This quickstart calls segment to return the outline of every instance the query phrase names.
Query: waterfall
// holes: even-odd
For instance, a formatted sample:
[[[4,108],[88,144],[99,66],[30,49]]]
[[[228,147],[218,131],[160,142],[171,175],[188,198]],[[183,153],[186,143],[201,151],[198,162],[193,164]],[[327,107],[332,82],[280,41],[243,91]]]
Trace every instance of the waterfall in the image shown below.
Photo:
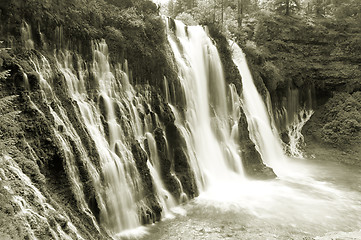
[[[55,54],[56,66],[64,78],[66,93],[74,105],[74,117],[78,119],[91,139],[96,151],[96,156],[90,156],[84,145],[84,141],[74,126],[69,114],[71,114],[60,100],[52,82],[54,72],[48,60],[44,56],[31,58],[34,69],[38,73],[42,96],[48,107],[54,121],[53,132],[56,140],[60,145],[66,160],[66,170],[71,182],[72,190],[76,198],[78,206],[92,220],[95,227],[99,229],[97,221],[88,206],[84,192],[84,186],[77,165],[77,161],[81,161],[89,177],[89,181],[94,191],[97,206],[100,212],[99,217],[100,223],[108,230],[110,235],[119,237],[129,233],[129,229],[139,229],[141,235],[143,230],[138,228],[140,224],[139,213],[149,208],[142,199],[143,186],[132,152],[132,140],[138,141],[143,149],[145,149],[144,140],[148,141],[149,154],[147,164],[154,186],[155,195],[162,209],[163,217],[170,217],[171,209],[177,202],[166,189],[162,181],[156,143],[152,132],[157,128],[164,129],[149,104],[151,100],[149,96],[143,96],[135,91],[129,82],[127,64],[111,66],[108,59],[108,50],[105,41],[93,42],[93,60],[91,64],[87,64],[80,56],[67,50],[59,51]],[[45,117],[45,113],[30,100],[36,109]],[[145,113],[144,105],[148,108],[149,114]],[[141,119],[140,114],[144,115],[145,119]],[[73,154],[75,149],[77,156]]]
[[[269,114],[268,109],[257,90],[255,85],[244,54],[241,48],[234,42],[230,41],[230,45],[233,51],[233,60],[238,68],[242,78],[243,91],[242,92],[243,108],[246,115],[251,139],[256,145],[257,150],[260,152],[263,162],[278,172],[279,174],[282,170],[283,166],[282,166],[286,158],[283,152],[281,141],[280,141],[277,130],[273,122],[272,114]]]
[[[201,26],[186,26],[179,21],[175,21],[175,28],[174,35],[168,25],[168,40],[174,53],[175,59],[179,70],[178,75],[186,100],[186,109],[184,119],[174,106],[172,108],[176,118],[176,123],[185,140],[190,164],[195,174],[196,182],[200,191],[203,192],[214,186],[220,185],[224,181],[234,180],[241,181],[243,178],[243,171],[242,162],[238,153],[238,145],[236,140],[231,137],[232,129],[234,123],[230,121],[230,117],[233,113],[229,113],[226,95],[227,89],[219,56],[216,47],[205,31]]]
[[[59,100],[54,93],[50,84],[47,80],[52,79],[52,72],[51,67],[46,58],[42,56],[39,62],[37,59],[31,60],[36,71],[39,75],[40,86],[42,90],[43,99],[47,102],[51,114],[54,120],[55,124],[53,128],[54,135],[61,145],[63,150],[66,161],[66,171],[70,178],[72,185],[74,194],[77,200],[79,209],[80,209],[92,219],[93,223],[99,231],[99,229],[95,219],[87,205],[83,191],[83,186],[81,183],[79,173],[75,163],[75,157],[72,151],[72,143],[69,141],[67,136],[70,136],[74,141],[82,159],[87,162],[87,166],[92,166],[89,168],[94,168],[91,164],[86,152],[76,131],[73,127],[66,113],[66,110],[61,105]],[[94,182],[99,182],[99,178],[95,171],[93,171],[91,176],[93,177]],[[58,114],[53,107],[48,103],[55,102],[59,110]],[[40,109],[36,107],[39,112],[44,115],[44,114]]]
[[[116,110],[123,111],[122,106],[121,98],[118,94],[122,92],[118,85],[122,84],[116,79],[111,71],[108,59],[107,47],[105,42],[93,43],[93,62],[91,70],[97,87],[97,93],[98,106],[94,102],[89,100],[82,77],[78,78],[67,66],[72,66],[71,62],[58,67],[64,74],[70,95],[76,102],[79,108],[79,118],[83,120],[88,131],[95,144],[99,157],[101,172],[104,178],[102,187],[97,189],[100,201],[100,217],[103,224],[109,229],[116,233],[126,229],[134,228],[140,225],[133,193],[137,191],[138,182],[140,181],[131,152],[124,139],[125,134],[121,126],[117,123],[115,114]],[[64,63],[72,59],[69,57],[64,57]],[[132,131],[137,129],[126,129]],[[134,120],[134,125],[138,122]]]

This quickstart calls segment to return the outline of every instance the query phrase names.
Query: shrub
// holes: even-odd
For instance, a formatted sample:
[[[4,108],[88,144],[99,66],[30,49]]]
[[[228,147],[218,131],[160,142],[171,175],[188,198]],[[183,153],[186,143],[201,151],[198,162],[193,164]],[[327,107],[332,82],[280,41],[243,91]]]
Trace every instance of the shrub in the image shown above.
[[[360,140],[361,120],[361,92],[357,92],[351,95],[347,93],[338,93],[326,103],[325,109],[325,113],[323,119],[322,119],[325,123],[321,131],[321,136],[324,141],[328,143],[335,144],[349,144],[354,142]]]

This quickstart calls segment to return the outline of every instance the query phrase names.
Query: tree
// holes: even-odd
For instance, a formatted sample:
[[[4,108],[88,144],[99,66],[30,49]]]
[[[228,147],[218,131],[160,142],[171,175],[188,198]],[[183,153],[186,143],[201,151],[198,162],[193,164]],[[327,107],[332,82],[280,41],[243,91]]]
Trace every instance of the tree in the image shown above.
[[[172,1],[174,0],[172,0],[168,3],[171,5],[174,5],[173,10],[173,12],[175,16],[183,12],[187,12],[194,8],[197,4],[196,0],[175,0],[175,2]],[[168,6],[169,8],[169,5]]]
[[[197,25],[197,24],[192,15],[188,13],[182,12],[184,13],[180,13],[182,14],[177,15],[176,19],[182,21],[184,24],[192,26],[190,25]]]
[[[300,4],[298,0],[275,0],[274,5],[275,9],[280,12],[284,12],[286,16],[289,16],[291,12],[293,12],[296,10],[300,9]]]
[[[168,3],[167,8],[168,16],[171,16],[169,17],[175,18],[176,14],[175,13],[174,7],[175,8],[174,0],[170,0]]]
[[[235,34],[241,26],[244,15],[251,13],[251,12],[259,10],[259,0],[190,0],[171,0],[168,4],[168,15],[174,18],[181,19],[185,22],[193,24],[194,22],[198,24],[205,25],[212,24],[217,25],[227,34]],[[191,3],[196,4],[191,9],[187,9],[187,4]],[[174,13],[172,16],[172,10]]]
[[[214,23],[215,21],[215,7],[216,9],[215,2],[212,0],[213,1],[207,0],[200,0],[202,1],[198,1],[197,6],[193,8],[192,13],[194,17],[194,18],[198,23],[199,24],[203,24]]]
[[[321,17],[319,16],[324,16],[326,13],[326,9],[331,5],[330,0],[308,0],[307,3],[307,13],[315,13],[315,15]]]
[[[241,27],[243,18],[245,14],[248,14],[259,10],[259,0],[238,0],[236,1],[237,15],[237,21],[239,29]]]
[[[242,24],[243,14],[244,10],[244,6],[245,0],[237,0],[237,19],[238,27],[240,28]]]
[[[306,11],[309,14],[314,13],[316,16],[321,17],[326,15],[334,17],[341,20],[347,18],[361,19],[361,0],[307,0],[303,2],[307,6]]]
[[[337,19],[352,18],[358,20],[361,24],[361,0],[332,0],[330,6],[333,17],[334,15]]]

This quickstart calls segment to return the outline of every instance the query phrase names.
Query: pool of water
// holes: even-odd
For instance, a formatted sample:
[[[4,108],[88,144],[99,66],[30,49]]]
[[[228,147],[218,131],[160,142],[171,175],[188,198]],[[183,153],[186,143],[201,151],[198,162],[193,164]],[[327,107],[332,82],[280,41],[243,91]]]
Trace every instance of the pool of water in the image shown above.
[[[262,181],[237,180],[226,183],[220,183],[182,207],[183,211],[178,211],[174,218],[166,219],[161,222],[148,227],[148,234],[141,239],[161,240],[198,239],[248,239],[252,240],[263,239],[336,239],[329,236],[338,236],[338,239],[361,239],[361,178],[361,172],[360,168],[327,161],[300,159],[291,159],[285,168],[287,173],[274,180]]]

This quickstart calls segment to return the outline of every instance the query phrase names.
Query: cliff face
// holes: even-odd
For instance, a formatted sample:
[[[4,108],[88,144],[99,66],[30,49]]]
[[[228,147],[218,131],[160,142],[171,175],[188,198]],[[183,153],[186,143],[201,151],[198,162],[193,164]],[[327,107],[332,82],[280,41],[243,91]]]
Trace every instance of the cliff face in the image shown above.
[[[305,141],[310,147],[314,145],[334,148],[349,152],[353,162],[358,162],[358,158],[353,156],[359,155],[361,122],[359,111],[360,107],[361,73],[360,57],[361,29],[358,21],[350,19],[339,20],[304,17],[287,17],[262,14],[256,19],[249,19],[246,23],[244,29],[244,37],[241,41],[247,53],[253,68],[256,81],[260,81],[259,86],[264,83],[271,95],[272,103],[276,121],[281,131],[287,131],[286,126],[302,116],[297,116],[299,109],[313,109],[315,112],[304,128]],[[284,141],[289,140],[285,136]],[[345,158],[339,155],[339,159]]]
[[[1,79],[0,109],[1,113],[1,206],[2,224],[0,230],[3,238],[40,238],[103,239],[123,229],[135,227],[129,219],[136,217],[135,221],[145,224],[157,221],[161,218],[164,208],[158,198],[169,198],[158,194],[148,162],[155,161],[152,154],[156,151],[161,169],[160,173],[166,187],[178,203],[183,193],[192,199],[197,193],[186,156],[182,153],[182,138],[176,128],[173,114],[158,89],[147,84],[137,86],[136,92],[129,84],[126,67],[122,68],[117,65],[108,65],[105,42],[94,42],[94,59],[90,61],[83,60],[79,54],[65,50],[60,50],[53,56],[46,57],[36,50],[25,51],[23,55],[15,54],[13,50],[7,50],[1,55],[2,70],[9,70],[9,76]],[[145,128],[150,137],[144,140],[140,135]],[[154,146],[149,142],[153,139],[150,135],[154,135]],[[126,214],[134,209],[134,215]]]
[[[158,154],[166,189],[179,201],[183,193],[192,199],[197,193],[197,189],[190,175],[190,168],[186,157],[182,152],[182,140],[174,123],[174,116],[165,100],[164,91],[164,76],[174,88],[176,84],[176,71],[166,39],[164,23],[158,14],[156,6],[150,1],[128,1],[124,7],[125,2],[110,1],[57,1],[2,1],[0,5],[1,13],[1,33],[0,72],[10,74],[1,76],[0,110],[1,114],[0,134],[1,164],[1,238],[42,239],[58,238],[65,239],[106,239],[122,230],[157,221],[161,218],[164,209],[159,198],[169,198],[166,194],[159,196],[148,164],[152,149]],[[139,138],[139,131],[144,128],[156,137],[154,150],[147,139]],[[129,82],[137,83],[137,89],[133,89]],[[165,135],[172,141],[165,142]]]
[[[64,238],[68,237],[76,239],[81,235],[90,238],[94,237],[99,238],[104,237],[103,233],[96,231],[91,218],[86,214],[78,210],[77,203],[71,188],[70,180],[67,175],[64,152],[51,129],[52,123],[46,116],[41,114],[34,104],[30,102],[29,93],[23,93],[24,89],[17,91],[13,83],[11,78],[1,82],[1,178],[1,238],[8,239],[12,238],[31,239],[35,237],[52,238],[56,236]],[[39,92],[32,92],[31,97],[38,107],[45,107],[42,103],[42,98]],[[95,200],[91,189],[86,189],[90,204]],[[84,181],[89,177],[85,175]],[[73,224],[77,225],[75,231]]]

